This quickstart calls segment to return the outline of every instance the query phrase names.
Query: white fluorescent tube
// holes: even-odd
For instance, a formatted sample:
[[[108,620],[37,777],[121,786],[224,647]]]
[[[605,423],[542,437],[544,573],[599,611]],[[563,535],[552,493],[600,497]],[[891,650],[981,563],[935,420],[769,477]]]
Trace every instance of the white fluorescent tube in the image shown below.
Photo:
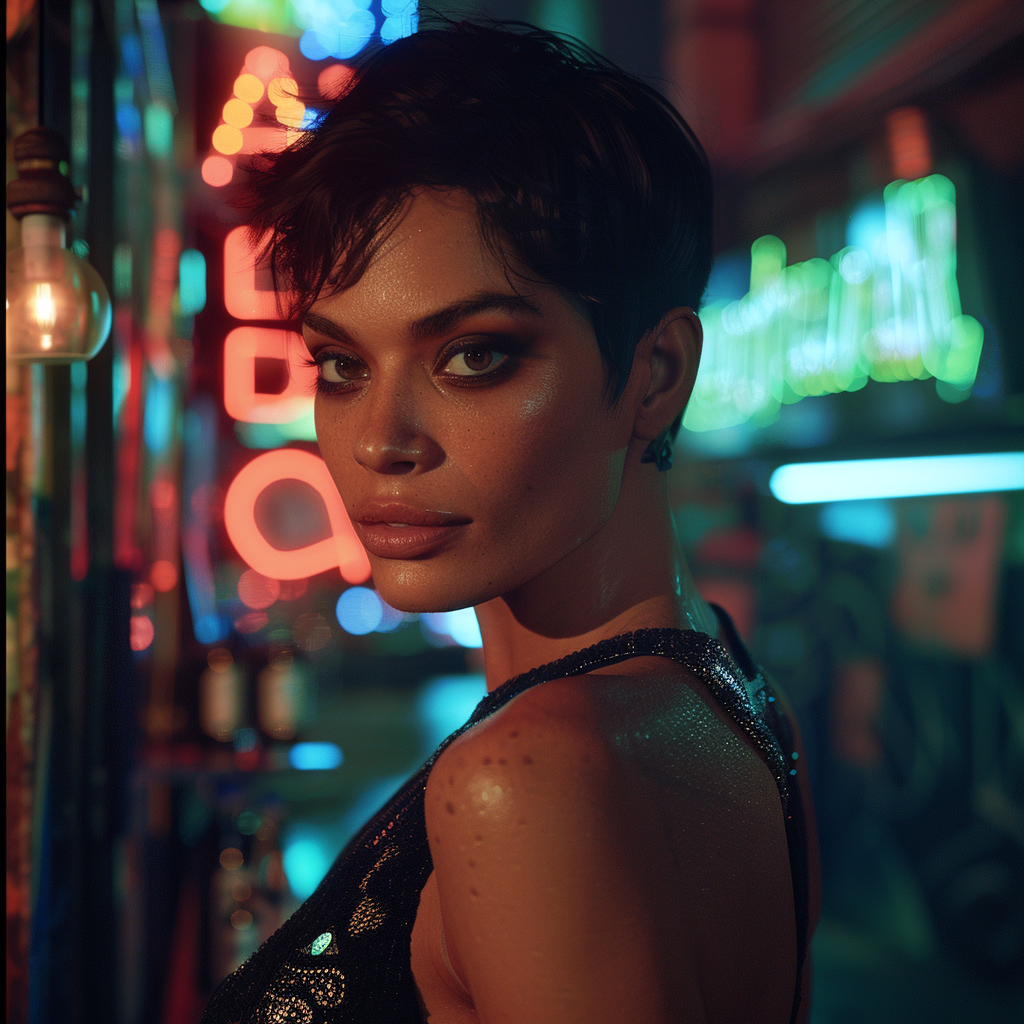
[[[1024,489],[1024,452],[994,453],[783,464],[774,471],[769,481],[770,492],[780,501],[790,504],[1016,490]]]

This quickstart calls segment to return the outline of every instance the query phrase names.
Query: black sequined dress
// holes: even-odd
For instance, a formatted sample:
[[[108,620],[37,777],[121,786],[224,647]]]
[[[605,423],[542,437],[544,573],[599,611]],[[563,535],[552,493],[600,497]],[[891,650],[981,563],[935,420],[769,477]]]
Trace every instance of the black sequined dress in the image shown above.
[[[725,614],[716,608],[732,652],[704,633],[674,629],[646,629],[615,637],[507,681],[483,698],[466,724],[451,735],[375,817],[348,844],[311,897],[253,955],[215,990],[201,1024],[350,1024],[423,1024],[411,966],[410,941],[421,892],[433,868],[425,825],[424,794],[432,763],[452,740],[531,687],[548,680],[573,676],[639,656],[661,655],[682,664],[705,683],[720,705],[747,733],[776,780],[784,813],[793,883],[798,942],[798,979],[805,955],[808,907],[807,837],[790,724]],[[801,996],[797,980],[791,1019],[795,1023]]]

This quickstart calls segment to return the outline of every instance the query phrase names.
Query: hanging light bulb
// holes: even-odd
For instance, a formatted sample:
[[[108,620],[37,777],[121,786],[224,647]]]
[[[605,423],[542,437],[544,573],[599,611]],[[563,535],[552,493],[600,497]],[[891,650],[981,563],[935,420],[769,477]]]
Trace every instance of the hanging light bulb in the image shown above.
[[[23,246],[7,253],[6,290],[6,357],[11,362],[67,363],[91,359],[98,352],[109,334],[112,316],[110,298],[102,279],[91,265],[66,247],[66,224],[77,197],[70,181],[60,170],[60,162],[66,158],[62,138],[46,128],[37,128],[21,134],[14,142],[14,156],[19,176],[7,184],[7,206],[21,222]]]

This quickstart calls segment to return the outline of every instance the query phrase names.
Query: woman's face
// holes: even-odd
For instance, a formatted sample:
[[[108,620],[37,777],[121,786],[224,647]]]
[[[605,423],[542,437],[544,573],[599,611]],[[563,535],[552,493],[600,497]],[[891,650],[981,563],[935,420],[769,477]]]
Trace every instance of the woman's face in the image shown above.
[[[320,449],[370,559],[375,585],[386,602],[407,611],[449,610],[507,595],[541,576],[602,529],[614,508],[633,424],[628,401],[610,407],[604,395],[605,370],[590,323],[555,287],[509,275],[481,239],[475,205],[466,194],[422,192],[410,202],[405,217],[354,286],[317,301],[304,319],[303,337],[319,369],[315,414]]]

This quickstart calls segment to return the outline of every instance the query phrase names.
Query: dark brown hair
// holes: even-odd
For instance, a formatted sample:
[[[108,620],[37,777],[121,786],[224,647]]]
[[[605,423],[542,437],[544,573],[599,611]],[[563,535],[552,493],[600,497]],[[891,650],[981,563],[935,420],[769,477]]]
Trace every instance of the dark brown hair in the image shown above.
[[[628,378],[637,341],[673,306],[698,306],[711,266],[711,178],[705,153],[684,120],[659,93],[580,44],[525,25],[482,26],[464,23],[422,31],[377,50],[359,64],[351,86],[298,142],[280,154],[260,158],[252,168],[250,216],[254,240],[273,230],[266,254],[276,277],[298,293],[294,315],[303,312],[323,290],[336,291],[356,282],[417,188],[462,189],[475,199],[485,239],[507,266],[512,258],[542,279],[564,289],[588,314],[608,370],[609,390],[616,399]]]

